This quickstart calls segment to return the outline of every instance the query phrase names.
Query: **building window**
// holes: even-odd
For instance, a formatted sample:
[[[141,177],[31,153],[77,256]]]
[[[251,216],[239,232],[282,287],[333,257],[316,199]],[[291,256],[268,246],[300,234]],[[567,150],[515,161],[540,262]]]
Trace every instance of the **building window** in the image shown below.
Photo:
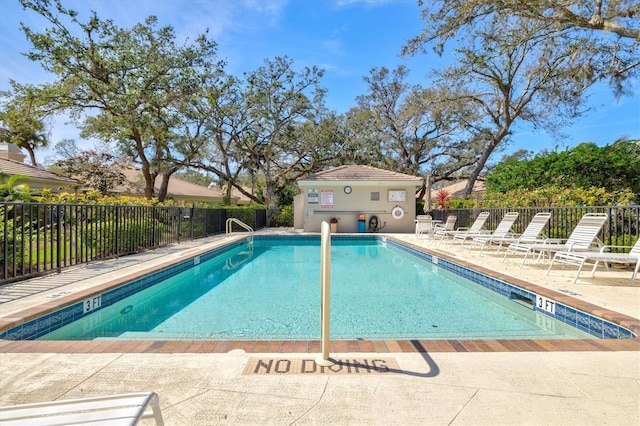
[[[380,192],[371,192],[371,201],[379,201],[380,199]]]

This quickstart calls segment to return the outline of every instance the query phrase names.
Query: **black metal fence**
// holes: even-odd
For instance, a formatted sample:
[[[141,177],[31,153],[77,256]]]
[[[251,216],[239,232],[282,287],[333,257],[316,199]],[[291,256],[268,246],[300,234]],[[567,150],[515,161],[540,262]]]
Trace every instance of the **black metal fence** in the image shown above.
[[[0,203],[0,243],[2,252],[0,258],[0,285],[6,283],[39,275],[75,265],[135,253],[189,240],[224,233],[227,218],[236,218],[257,230],[267,226],[267,210],[128,206],[22,203]],[[434,210],[430,213],[436,219],[444,220],[450,213],[457,216],[456,227],[470,226],[480,211],[490,211],[486,227],[493,230],[507,211],[516,211],[520,214],[513,228],[513,232],[522,232],[537,212],[550,211],[552,216],[545,233],[550,238],[567,238],[583,215],[590,212],[608,213],[609,219],[598,236],[605,245],[632,245],[640,236],[640,206],[592,207],[570,207],[466,209]]]
[[[471,225],[480,211],[489,211],[490,215],[485,227],[489,229],[495,229],[506,212],[513,211],[520,213],[512,229],[517,233],[521,233],[535,215],[540,212],[551,212],[552,216],[545,230],[547,238],[567,238],[571,233],[583,215],[587,213],[608,213],[608,219],[600,233],[599,238],[605,245],[622,245],[626,246],[633,245],[640,236],[640,206],[635,206],[612,206],[596,207],[578,206],[572,207],[506,208],[462,209],[434,210],[431,213],[434,219],[445,220],[448,215],[453,214],[457,216],[456,227],[467,227]]]
[[[164,207],[21,203],[0,203],[0,243],[2,247],[0,284],[27,278],[75,265],[134,253],[165,246],[182,241],[200,238],[225,232],[225,223],[228,218],[236,218],[256,229],[265,228],[267,219],[267,210]]]

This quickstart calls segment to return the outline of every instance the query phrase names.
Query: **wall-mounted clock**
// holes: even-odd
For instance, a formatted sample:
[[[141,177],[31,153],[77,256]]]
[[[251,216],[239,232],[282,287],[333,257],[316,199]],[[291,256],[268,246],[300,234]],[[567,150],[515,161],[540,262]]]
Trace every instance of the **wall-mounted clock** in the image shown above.
[[[344,189],[345,194],[350,194],[352,192],[352,188],[349,186],[345,186]]]

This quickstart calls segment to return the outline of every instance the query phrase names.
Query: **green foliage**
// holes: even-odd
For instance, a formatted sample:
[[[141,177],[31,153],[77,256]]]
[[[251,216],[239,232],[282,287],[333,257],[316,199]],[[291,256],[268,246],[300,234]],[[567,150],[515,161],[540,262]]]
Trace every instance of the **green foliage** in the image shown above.
[[[630,235],[618,235],[614,236],[609,236],[604,242],[606,245],[617,246],[619,247],[612,247],[610,251],[615,252],[623,252],[621,253],[629,252],[630,248],[634,246],[637,239]]]
[[[72,178],[78,179],[82,184],[93,188],[104,195],[125,183],[126,177],[123,172],[126,167],[127,159],[122,156],[118,157],[107,152],[99,152],[91,150],[81,152],[73,157],[58,161],[54,163],[53,167],[60,170],[62,174]]]
[[[41,25],[36,29],[22,26],[27,39],[32,44],[27,56],[58,77],[49,87],[55,101],[52,107],[82,118],[82,136],[117,142],[121,151],[139,161],[145,181],[145,197],[154,197],[154,182],[157,175],[169,175],[199,154],[192,151],[198,147],[189,136],[192,129],[188,109],[194,99],[202,96],[203,83],[222,73],[224,62],[216,60],[217,44],[202,34],[185,43],[176,41],[176,35],[172,26],[159,27],[157,18],[152,16],[128,29],[119,27],[111,20],[100,19],[95,13],[85,22],[81,22],[78,13],[62,6],[59,0],[21,0],[24,7],[38,14],[50,26],[41,30]],[[157,197],[164,199],[166,186],[161,186]]]
[[[530,160],[516,161],[507,161],[498,165],[486,176],[487,194],[520,190],[534,190],[544,186],[567,188],[589,188],[593,187],[602,188],[608,192],[620,192],[628,191],[633,193],[636,200],[640,200],[640,145],[635,141],[617,141],[601,148],[592,143],[584,143],[563,152],[553,152],[539,155]]]
[[[256,228],[255,221],[255,210],[266,209],[264,205],[252,204],[254,205],[242,206],[223,206],[226,211],[227,218],[235,218],[243,222],[251,227],[255,229]]]
[[[44,192],[38,201],[45,203],[58,204],[80,204],[103,205],[128,205],[133,206],[137,205],[144,206],[186,206],[187,204],[183,202],[178,202],[171,200],[160,203],[157,198],[148,199],[130,196],[110,196],[104,195],[99,191],[95,190],[82,194],[62,192],[64,193],[53,194],[49,191]]]
[[[552,207],[556,206],[560,207],[575,206],[604,206],[627,205],[633,200],[634,195],[630,190],[608,191],[603,188],[592,187],[588,189],[580,188],[562,188],[554,186],[549,186],[533,189],[528,189],[522,188],[509,191],[504,193],[498,192],[487,192],[480,202],[480,207]]]
[[[316,155],[313,151],[320,151],[317,139],[310,137],[309,132],[316,135],[319,130],[306,128],[300,124],[308,121],[313,123],[315,118],[320,119],[319,112],[322,108],[326,92],[319,84],[325,72],[315,66],[297,70],[292,59],[285,56],[265,61],[264,65],[246,75],[246,86],[242,95],[250,130],[238,138],[238,149],[242,152],[244,165],[253,175],[257,173],[264,181],[263,202],[271,209],[276,209],[279,202],[286,202],[277,198],[277,194],[293,183],[295,179],[313,170]]]
[[[287,206],[292,205],[294,198],[299,192],[299,190],[297,186],[291,184],[283,188],[278,194],[278,206],[283,207]]]
[[[286,205],[288,206],[283,206],[279,212],[276,216],[274,221],[273,226],[278,227],[293,227],[294,221],[294,214],[292,205]]]
[[[558,50],[573,49],[573,54],[566,63],[563,73],[571,75],[585,87],[597,80],[608,80],[617,93],[633,91],[632,78],[638,75],[637,41],[640,37],[638,26],[638,1],[625,1],[611,0],[594,2],[560,1],[447,0],[419,0],[421,14],[426,24],[418,36],[411,38],[403,49],[403,53],[412,55],[432,48],[437,52],[442,53],[448,40],[457,40],[456,47],[474,44],[479,47],[496,39],[502,43],[495,50],[508,50],[513,41],[505,37],[498,37],[492,29],[512,22],[512,32],[520,37],[520,44],[527,44],[540,38],[546,47],[530,59],[538,62],[563,63],[558,58]],[[533,27],[540,27],[549,32],[543,39],[538,33],[531,34],[527,30]],[[479,29],[488,29],[482,38],[470,36]]]
[[[29,179],[28,177],[21,175],[12,175],[10,176],[4,173],[0,172],[0,200],[8,202],[13,201],[31,201],[32,199],[30,188],[27,183],[18,184],[18,182]]]
[[[178,172],[173,175],[185,181],[198,185],[202,186],[207,187],[213,182],[217,182],[219,180],[216,176],[199,172],[192,169],[189,169],[182,172]]]
[[[34,87],[21,85],[10,79],[13,93],[5,92],[0,93],[2,100],[0,104],[0,120],[3,130],[0,134],[0,141],[14,144],[28,151],[32,165],[37,166],[34,151],[38,148],[46,146],[48,142],[45,125],[46,116],[51,114],[41,105],[43,96]]]
[[[477,207],[477,201],[473,199],[455,198],[451,198],[449,201],[448,208],[451,209],[469,208],[473,208]]]

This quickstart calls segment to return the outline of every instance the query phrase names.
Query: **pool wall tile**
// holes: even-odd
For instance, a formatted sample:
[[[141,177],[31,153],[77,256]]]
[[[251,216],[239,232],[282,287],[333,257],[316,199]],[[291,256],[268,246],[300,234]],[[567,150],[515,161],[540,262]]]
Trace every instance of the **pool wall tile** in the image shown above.
[[[587,313],[581,312],[569,306],[554,300],[555,306],[555,314],[537,308],[535,304],[536,294],[506,282],[438,257],[438,266],[444,269],[462,276],[503,296],[510,298],[514,294],[534,301],[533,309],[548,316],[559,320],[599,338],[636,338],[635,334],[625,328]],[[421,251],[394,241],[388,241],[388,243],[401,250],[418,257],[433,262],[432,256],[424,256]]]

